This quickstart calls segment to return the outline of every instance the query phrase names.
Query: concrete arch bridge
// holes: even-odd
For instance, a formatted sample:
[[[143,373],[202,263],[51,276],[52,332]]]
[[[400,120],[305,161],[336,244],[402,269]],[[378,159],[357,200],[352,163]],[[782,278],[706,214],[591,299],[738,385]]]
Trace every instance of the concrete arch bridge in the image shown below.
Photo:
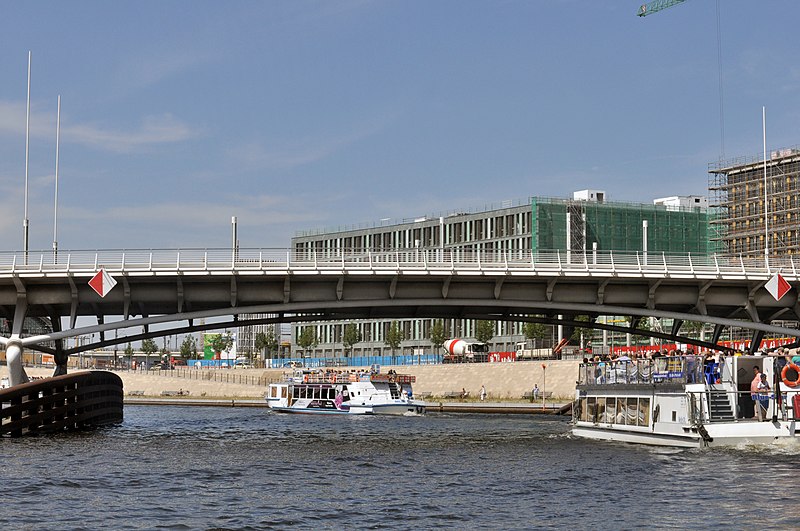
[[[724,329],[732,326],[752,330],[753,346],[767,333],[800,338],[797,264],[790,258],[766,261],[707,256],[604,252],[471,252],[443,249],[416,249],[379,252],[354,249],[307,253],[284,249],[174,249],[166,250],[119,250],[24,253],[0,253],[0,316],[10,321],[9,332],[0,338],[6,350],[12,384],[26,381],[21,362],[22,348],[55,354],[57,375],[65,372],[68,355],[121,342],[201,330],[270,322],[293,322],[349,319],[452,318],[545,322],[627,332],[714,347]],[[680,333],[687,320],[714,324],[714,335],[707,343],[689,339]],[[118,282],[105,297],[100,297],[87,283],[102,268]],[[779,271],[792,288],[779,302],[765,289],[766,282]],[[670,332],[645,331],[635,328],[640,319],[650,317],[672,319]],[[100,340],[70,349],[63,348],[65,338],[97,333]],[[38,333],[25,328],[26,318],[50,319],[52,331]],[[606,325],[595,320],[599,315],[631,316],[631,326]],[[118,341],[108,336],[117,329],[135,332]],[[97,324],[77,326],[78,317],[91,317]],[[270,318],[248,319],[253,314],[268,314]],[[576,320],[576,316],[590,316],[589,323]]]

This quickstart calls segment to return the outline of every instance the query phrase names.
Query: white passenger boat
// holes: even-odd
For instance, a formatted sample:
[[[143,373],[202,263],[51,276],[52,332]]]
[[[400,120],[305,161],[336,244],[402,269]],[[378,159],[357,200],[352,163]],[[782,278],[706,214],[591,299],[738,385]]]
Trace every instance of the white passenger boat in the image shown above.
[[[785,442],[798,442],[797,424],[800,420],[800,391],[798,366],[770,356],[730,356],[706,365],[701,356],[674,356],[647,360],[581,364],[573,413],[573,435],[587,438],[665,446],[696,447]],[[752,396],[750,389],[755,367],[764,372],[770,388]]]
[[[413,398],[412,384],[415,380],[415,376],[390,373],[386,374],[374,373],[345,373],[317,371],[298,371],[285,382],[270,384],[266,399],[269,407],[275,411],[291,413],[366,415],[372,414],[393,415],[425,414],[425,402]]]

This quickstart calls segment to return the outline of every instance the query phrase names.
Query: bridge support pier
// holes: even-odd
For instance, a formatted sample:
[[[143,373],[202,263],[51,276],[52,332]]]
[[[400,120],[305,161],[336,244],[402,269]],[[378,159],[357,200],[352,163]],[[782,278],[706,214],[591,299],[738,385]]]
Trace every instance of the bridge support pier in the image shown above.
[[[55,367],[53,376],[58,376],[67,374],[67,368],[69,357],[64,351],[63,346],[65,342],[61,339],[57,339],[55,342],[55,351],[54,355]],[[61,323],[61,318],[56,316],[51,316],[51,322],[54,332],[59,332],[62,330]]]
[[[6,345],[6,357],[9,374],[9,383],[12,386],[28,382],[29,380],[23,366],[22,359],[22,344],[19,340],[12,337]]]

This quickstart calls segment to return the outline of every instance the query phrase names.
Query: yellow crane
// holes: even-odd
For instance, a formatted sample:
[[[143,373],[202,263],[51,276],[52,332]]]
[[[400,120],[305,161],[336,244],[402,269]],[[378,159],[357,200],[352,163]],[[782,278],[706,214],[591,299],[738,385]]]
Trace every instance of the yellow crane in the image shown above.
[[[638,10],[637,15],[643,17],[673,6],[684,2],[687,0],[655,0],[641,5]]]

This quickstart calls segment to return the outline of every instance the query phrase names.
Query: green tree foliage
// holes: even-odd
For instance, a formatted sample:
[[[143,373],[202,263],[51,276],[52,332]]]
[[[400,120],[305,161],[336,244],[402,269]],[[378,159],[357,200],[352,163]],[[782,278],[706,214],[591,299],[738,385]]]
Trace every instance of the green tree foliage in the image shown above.
[[[639,344],[647,341],[647,337],[635,333],[636,330],[651,331],[650,320],[646,317],[642,317],[626,316],[625,319],[629,327],[636,319],[636,326],[632,328],[630,333],[633,334],[633,340],[634,344]]]
[[[527,340],[533,341],[534,348],[537,348],[537,340],[540,341],[546,337],[547,333],[547,326],[541,323],[528,322],[523,325],[523,334]]]
[[[297,345],[305,352],[314,347],[318,346],[318,339],[316,335],[315,330],[313,326],[305,326],[301,331],[298,336],[297,341]]]
[[[476,332],[475,336],[477,341],[483,343],[487,343],[491,341],[495,334],[495,323],[492,321],[479,320],[476,325]]]
[[[435,350],[437,351],[442,348],[443,344],[447,339],[444,323],[442,320],[435,320],[429,332],[428,338],[431,342]]]
[[[687,336],[697,339],[701,336],[701,332],[706,324],[700,321],[687,321],[683,323],[682,328]]]
[[[350,323],[345,326],[342,341],[345,352],[350,351],[354,345],[362,341],[362,335],[360,331],[355,323]]]
[[[132,359],[134,351],[130,342],[129,342],[124,350],[124,355],[128,357],[128,368],[132,367]]]
[[[278,349],[279,345],[278,339],[273,328],[269,328],[268,332],[258,332],[255,337],[255,347],[259,352],[266,353],[268,356]]]
[[[570,337],[570,340],[577,342],[583,337],[585,341],[591,341],[595,330],[589,326],[576,326],[573,331]],[[585,323],[593,323],[592,319],[587,315],[578,315],[573,317],[574,321]]]
[[[180,349],[180,354],[183,359],[196,359],[198,354],[197,349],[197,341],[195,337],[191,335],[187,335],[181,344]]]
[[[209,345],[212,349],[215,354],[227,353],[231,349],[233,345],[233,339],[231,334],[232,333],[228,332],[223,334],[216,334],[212,336]]]
[[[393,355],[394,355],[396,349],[400,346],[401,342],[405,339],[404,334],[398,322],[393,320],[386,334],[385,339],[385,344],[390,347]]]
[[[146,367],[150,368],[149,367],[149,357],[154,354],[158,352],[158,347],[156,343],[153,339],[144,339],[141,343],[141,348],[142,352],[146,354]]]

